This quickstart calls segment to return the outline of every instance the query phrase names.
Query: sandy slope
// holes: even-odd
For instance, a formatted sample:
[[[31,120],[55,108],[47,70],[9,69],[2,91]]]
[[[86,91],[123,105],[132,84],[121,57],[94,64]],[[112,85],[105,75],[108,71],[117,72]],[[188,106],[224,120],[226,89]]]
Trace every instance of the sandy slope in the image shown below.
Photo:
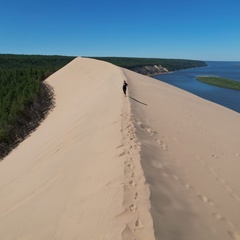
[[[36,131],[0,163],[0,233],[1,239],[8,240],[25,239],[41,239],[45,240],[62,239],[66,240],[77,239],[122,239],[122,237],[136,236],[140,230],[143,237],[153,240],[153,234],[149,210],[148,193],[144,185],[139,183],[138,194],[134,189],[137,182],[132,181],[132,172],[128,171],[127,163],[131,169],[134,163],[130,159],[130,153],[139,164],[139,151],[136,143],[131,143],[129,134],[133,131],[128,118],[129,114],[129,106],[127,99],[123,96],[121,88],[124,77],[121,69],[110,64],[93,60],[77,58],[48,79],[48,83],[53,86],[56,96],[56,106],[53,111]],[[141,192],[143,211],[140,206],[136,210],[133,200],[138,197]],[[141,218],[150,219],[145,226],[145,236],[142,228],[142,222]],[[136,141],[133,132],[131,141]],[[131,144],[132,149],[128,149]]]
[[[206,101],[191,94],[153,79],[148,78],[129,71],[124,70],[130,86],[129,95],[133,112],[134,123],[137,130],[137,135],[141,144],[141,160],[147,182],[150,184],[152,213],[156,238],[160,240],[181,239],[187,240],[240,239],[240,177],[239,173],[240,165],[240,118],[239,114],[216,104]]]
[[[50,77],[48,83],[53,86],[56,98],[56,106],[39,128],[0,163],[0,235],[3,240],[29,239],[54,240],[88,239],[161,240],[190,240],[240,239],[240,178],[238,172],[240,168],[240,121],[239,114],[158,81],[115,66],[104,62],[81,58],[76,59]],[[129,85],[128,97],[124,97],[121,89],[122,83],[126,78]]]

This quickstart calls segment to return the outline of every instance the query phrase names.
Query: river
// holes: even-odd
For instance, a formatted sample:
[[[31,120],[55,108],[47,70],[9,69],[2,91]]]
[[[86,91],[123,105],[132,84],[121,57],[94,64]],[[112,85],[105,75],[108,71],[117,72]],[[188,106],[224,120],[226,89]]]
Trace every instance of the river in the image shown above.
[[[196,76],[217,76],[226,78],[238,81],[240,81],[240,62],[227,62],[205,61],[209,65],[205,67],[187,69],[176,71],[171,73],[154,76],[154,78],[175,86],[182,89],[192,93],[198,96],[208,100],[224,106],[233,110],[240,113],[240,91],[218,87],[203,83],[196,80]]]

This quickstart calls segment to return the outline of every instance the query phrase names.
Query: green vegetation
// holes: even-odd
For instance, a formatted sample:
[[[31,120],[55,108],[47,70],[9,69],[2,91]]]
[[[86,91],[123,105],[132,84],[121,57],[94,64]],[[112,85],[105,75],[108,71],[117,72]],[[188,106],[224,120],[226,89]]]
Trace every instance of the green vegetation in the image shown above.
[[[28,74],[30,74],[36,78],[41,81],[45,79],[57,70],[59,69],[74,59],[74,57],[56,56],[33,55],[22,55],[4,54],[0,54],[0,71],[3,75],[6,72],[23,71]]]
[[[50,56],[26,55],[20,55],[0,54],[0,95],[1,99],[0,104],[0,159],[8,154],[8,152],[28,135],[32,131],[38,126],[40,121],[43,120],[46,114],[51,108],[53,104],[53,95],[50,88],[42,81],[45,79],[57,70],[64,66],[74,58],[72,57]]]
[[[118,57],[90,57],[95,59],[100,60],[106,61],[118,66],[131,69],[131,68],[136,67],[149,65],[160,65],[165,68],[169,70],[167,71],[172,71],[189,68],[200,67],[207,66],[206,62],[195,60],[174,59],[169,59],[149,58],[138,58]]]
[[[200,76],[196,78],[198,79],[197,80],[202,82],[205,83],[220,87],[233,89],[238,90],[240,90],[240,82],[224,78],[217,77],[211,76]]]

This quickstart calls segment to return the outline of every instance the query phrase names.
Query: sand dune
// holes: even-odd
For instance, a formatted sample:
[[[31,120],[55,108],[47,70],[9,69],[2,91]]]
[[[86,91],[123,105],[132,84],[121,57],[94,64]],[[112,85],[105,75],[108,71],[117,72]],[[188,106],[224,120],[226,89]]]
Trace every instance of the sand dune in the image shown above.
[[[83,58],[77,58],[46,80],[54,88],[56,106],[39,128],[0,163],[0,235],[3,240],[28,239],[52,240],[57,239],[67,240],[76,239],[149,239],[188,239],[236,239],[240,239],[240,188],[239,184],[240,154],[240,121],[239,114],[166,84],[104,62]],[[127,80],[129,87],[127,98],[123,94],[121,88],[123,80]]]
[[[151,191],[151,212],[153,219],[156,239],[198,239],[240,239],[240,177],[239,173],[240,165],[240,114],[202,99],[196,96],[161,82],[124,70],[130,86],[130,99],[134,123],[141,146],[141,163]]]

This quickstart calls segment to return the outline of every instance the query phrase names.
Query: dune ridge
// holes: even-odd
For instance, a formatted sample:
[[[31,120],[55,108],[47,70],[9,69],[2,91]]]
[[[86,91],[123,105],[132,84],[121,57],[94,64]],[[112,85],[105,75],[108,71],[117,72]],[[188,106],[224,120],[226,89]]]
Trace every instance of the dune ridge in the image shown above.
[[[123,148],[124,150],[122,154],[127,156],[124,162],[124,170],[125,180],[123,202],[124,210],[123,214],[130,219],[124,221],[128,223],[127,224],[122,233],[122,239],[155,239],[154,235],[152,218],[149,211],[151,207],[149,199],[150,195],[149,189],[142,168],[140,161],[141,159],[140,153],[141,149],[141,144],[138,139],[136,135],[136,131],[135,127],[133,123],[131,106],[128,98],[125,97],[123,100],[122,121]],[[126,80],[125,74],[123,79]]]

